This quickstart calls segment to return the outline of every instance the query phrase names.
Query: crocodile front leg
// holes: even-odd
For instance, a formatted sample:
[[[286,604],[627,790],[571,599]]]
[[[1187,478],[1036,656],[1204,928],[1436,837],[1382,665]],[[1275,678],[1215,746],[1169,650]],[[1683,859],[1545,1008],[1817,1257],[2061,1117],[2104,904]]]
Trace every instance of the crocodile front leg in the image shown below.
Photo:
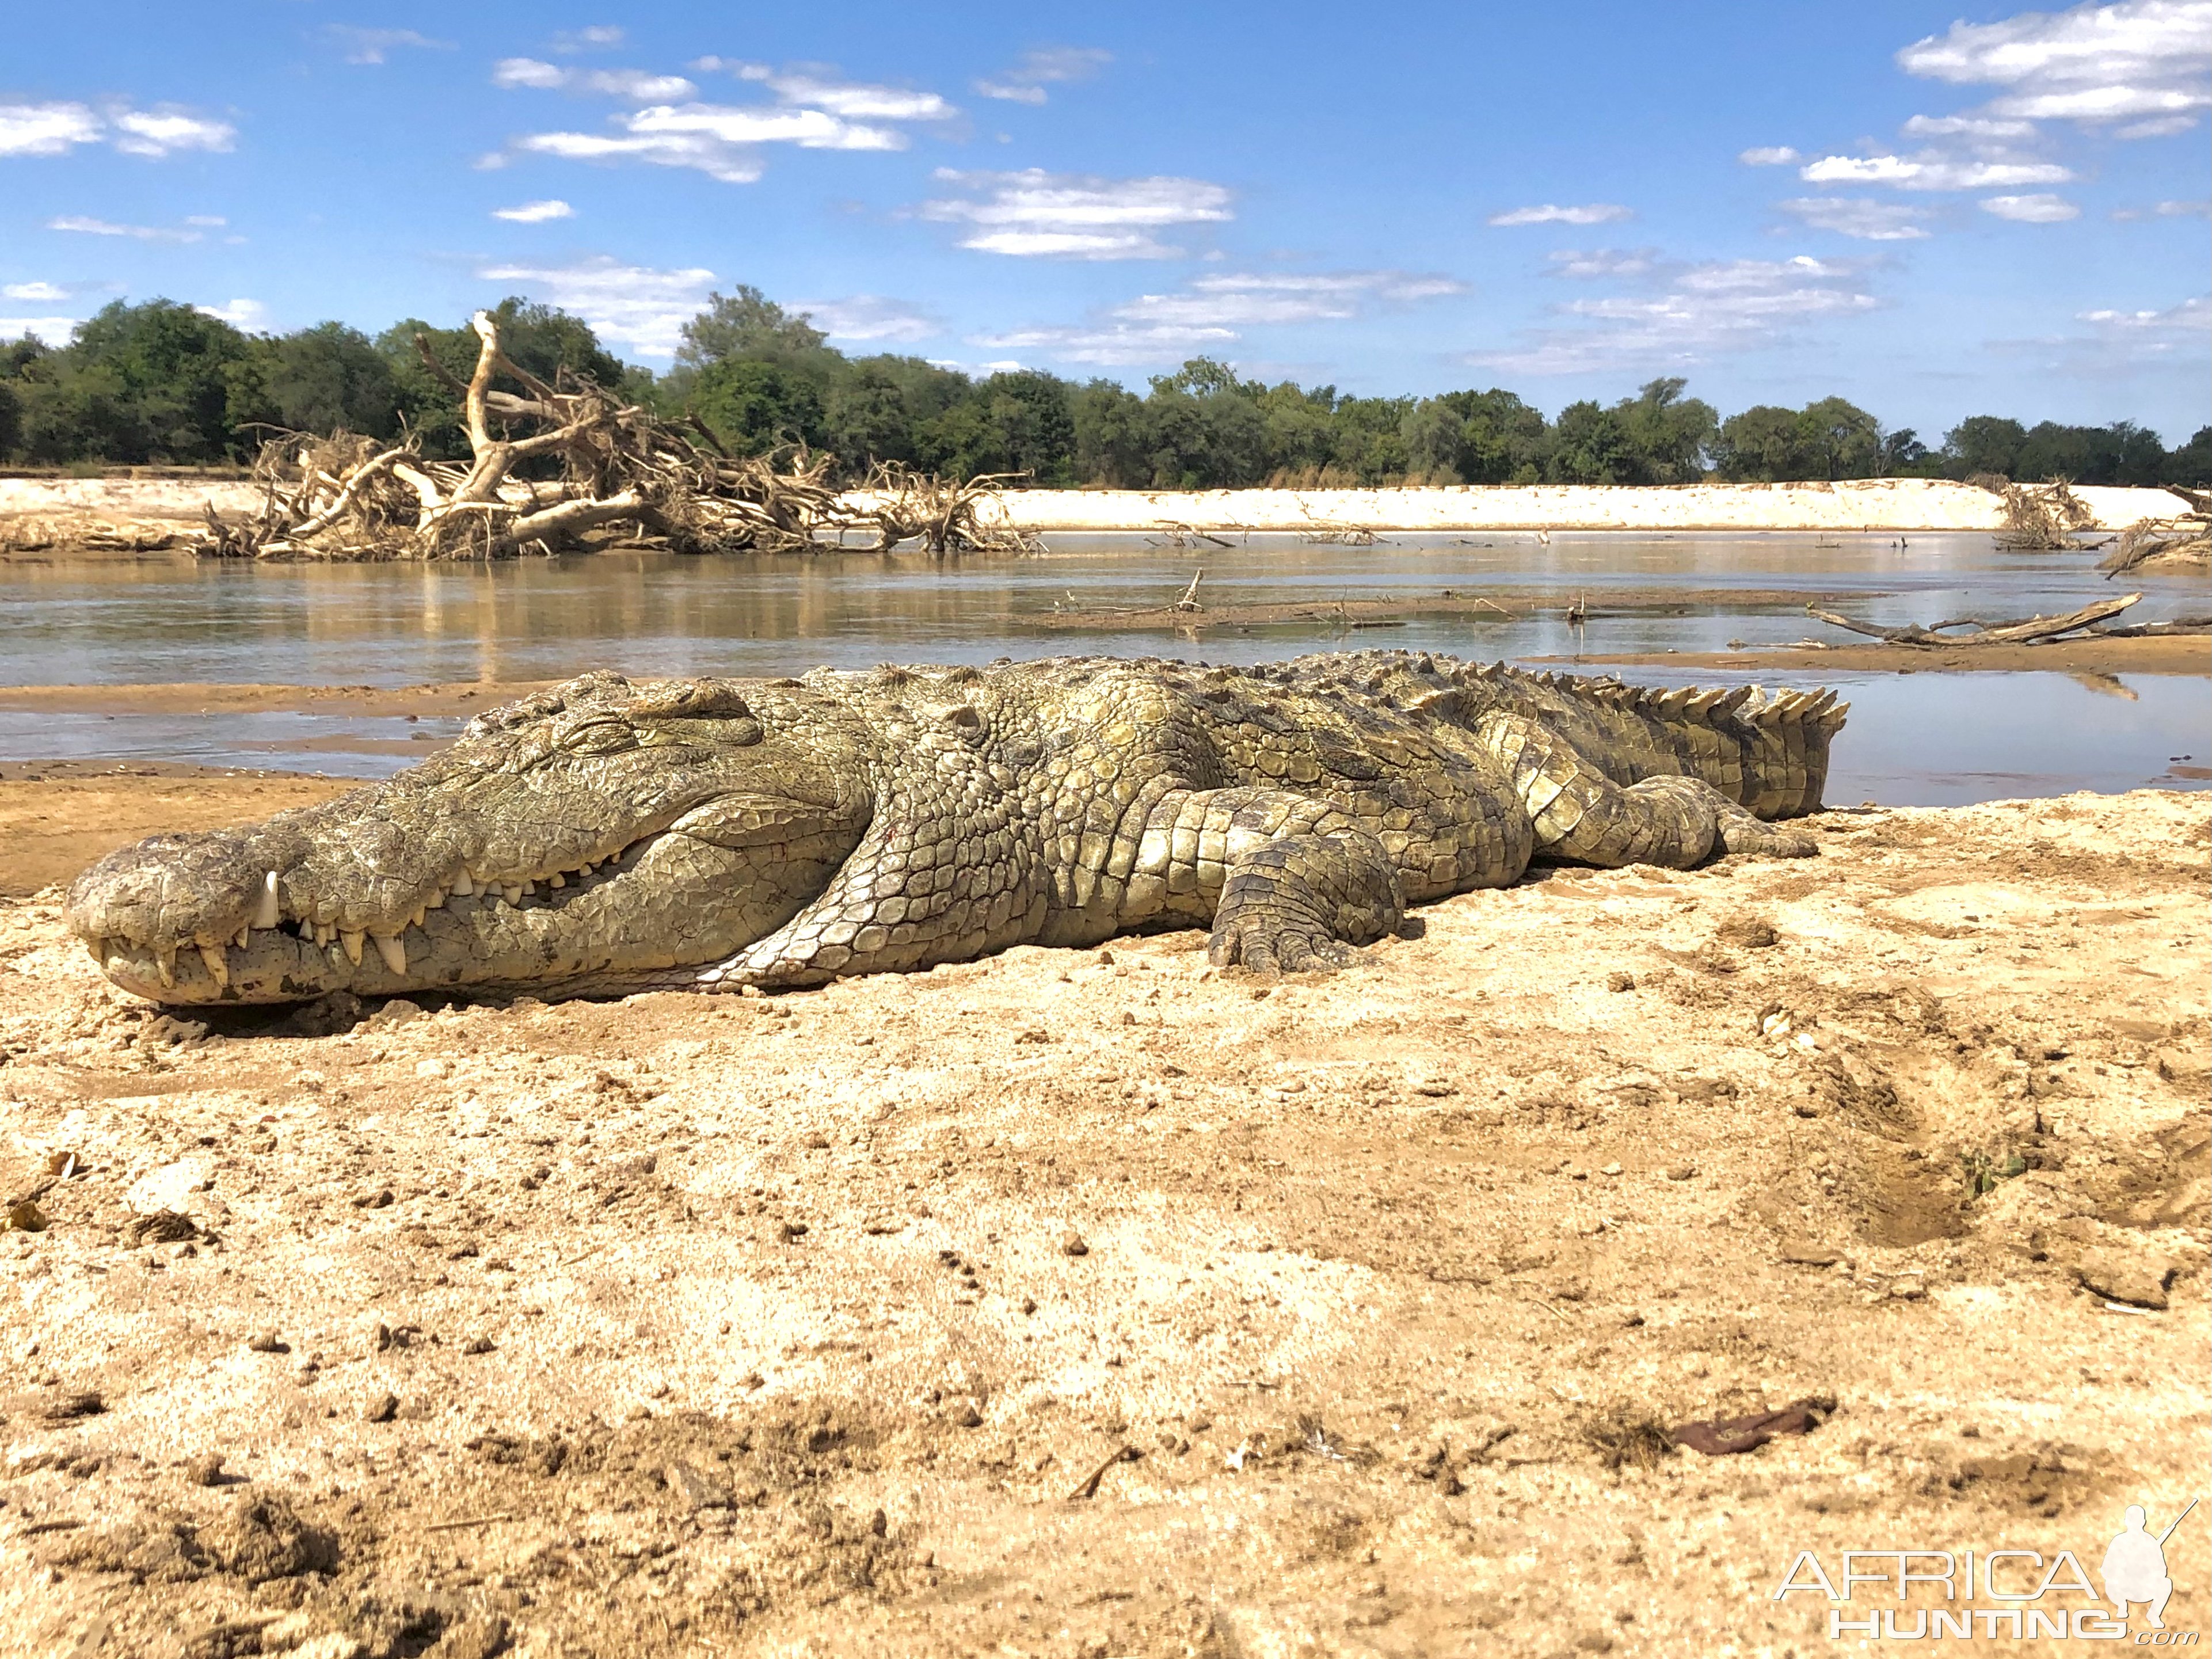
[[[1121,871],[1109,863],[1102,887],[1113,899],[1111,932],[1127,931],[1174,916],[1212,924],[1209,953],[1215,964],[1296,972],[1331,969],[1350,959],[1352,946],[1369,944],[1396,930],[1403,923],[1404,902],[1396,870],[1382,844],[1340,806],[1297,793],[1256,787],[1170,791],[1151,809]]]

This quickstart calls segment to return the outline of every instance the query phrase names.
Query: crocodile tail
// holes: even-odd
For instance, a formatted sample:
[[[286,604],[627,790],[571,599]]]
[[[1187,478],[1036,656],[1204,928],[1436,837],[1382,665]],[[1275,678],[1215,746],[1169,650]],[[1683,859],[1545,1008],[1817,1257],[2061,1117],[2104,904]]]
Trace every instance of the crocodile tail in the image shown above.
[[[1830,744],[1849,712],[1832,690],[1767,692],[1756,687],[1649,689],[1612,679],[1553,672],[1533,673],[1493,665],[1462,667],[1454,678],[1485,695],[1469,700],[1480,707],[1504,702],[1540,716],[1576,740],[1578,751],[1624,785],[1656,775],[1697,776],[1765,820],[1819,811],[1827,772]]]

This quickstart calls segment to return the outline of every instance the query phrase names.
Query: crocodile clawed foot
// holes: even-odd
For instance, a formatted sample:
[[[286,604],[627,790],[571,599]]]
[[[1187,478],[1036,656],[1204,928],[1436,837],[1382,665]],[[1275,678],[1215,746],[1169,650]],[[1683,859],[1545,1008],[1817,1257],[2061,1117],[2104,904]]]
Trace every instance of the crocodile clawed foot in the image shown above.
[[[1257,975],[1332,973],[1352,962],[1357,954],[1353,948],[1322,932],[1296,925],[1273,924],[1256,916],[1218,923],[1209,939],[1209,959],[1218,968],[1239,964]]]

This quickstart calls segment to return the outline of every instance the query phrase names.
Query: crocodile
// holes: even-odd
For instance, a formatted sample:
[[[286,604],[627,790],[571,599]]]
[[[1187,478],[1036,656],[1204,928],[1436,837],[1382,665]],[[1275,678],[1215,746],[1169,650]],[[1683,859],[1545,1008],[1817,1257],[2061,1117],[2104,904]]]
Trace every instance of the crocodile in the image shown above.
[[[242,828],[155,836],[110,854],[75,881],[65,915],[113,983],[167,1005],[296,1002],[334,994],[611,997],[656,989],[764,992],[973,959],[1018,944],[1089,947],[1127,933],[1207,927],[1212,960],[1267,973],[1328,969],[1388,934],[1418,931],[1407,907],[1518,880],[1533,860],[1688,868],[1717,852],[1807,856],[1816,842],[1773,823],[1819,808],[1831,742],[1847,711],[1831,691],[1662,689],[1403,652],[1354,652],[1245,667],[1091,657],[966,666],[812,672],[801,679],[635,681],[599,671],[475,717],[452,748],[383,781]]]

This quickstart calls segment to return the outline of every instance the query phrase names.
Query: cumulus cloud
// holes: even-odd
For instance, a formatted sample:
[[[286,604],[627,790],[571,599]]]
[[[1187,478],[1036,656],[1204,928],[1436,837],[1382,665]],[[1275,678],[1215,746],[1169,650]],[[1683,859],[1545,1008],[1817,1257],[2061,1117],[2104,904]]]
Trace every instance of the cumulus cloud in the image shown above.
[[[557,198],[526,203],[511,207],[494,210],[491,216],[507,222],[520,223],[537,223],[574,217],[574,210],[569,204]]]
[[[17,301],[51,302],[64,301],[70,297],[70,290],[44,280],[0,285],[0,297]]]
[[[1173,361],[1236,343],[1247,327],[1291,325],[1352,319],[1378,305],[1401,305],[1467,293],[1468,284],[1444,275],[1382,270],[1311,273],[1222,273],[1195,278],[1177,293],[1142,295],[1112,308],[1095,321],[1073,325],[1037,326],[970,338],[969,343],[990,348],[1035,350],[1063,362],[1122,365]]]
[[[995,76],[979,78],[972,83],[975,91],[991,99],[1036,105],[1048,102],[1048,85],[1086,80],[1114,60],[1111,52],[1099,48],[1060,46],[1031,50],[1012,69]]]
[[[1763,347],[1808,324],[1863,314],[1880,303],[1865,288],[1863,264],[1801,256],[1788,259],[1718,261],[1660,267],[1650,289],[1559,305],[1554,314],[1587,325],[1539,329],[1523,346],[1497,352],[1470,354],[1468,360],[1477,366],[1534,376],[1693,365],[1716,354]]]
[[[2051,192],[1996,196],[1983,198],[1979,204],[1983,210],[2000,218],[2022,222],[2039,223],[2059,222],[2077,218],[2081,211],[2075,204]]]
[[[562,266],[496,265],[478,270],[478,278],[543,300],[581,316],[603,337],[626,343],[640,356],[671,357],[680,342],[680,331],[704,306],[715,275],[707,269],[665,270],[626,264],[606,255]]]
[[[1801,160],[1800,152],[1789,145],[1751,148],[1740,152],[1737,159],[1741,164],[1757,167],[1790,165]]]
[[[2037,130],[2032,121],[1967,115],[1934,117],[1917,115],[1910,118],[1900,129],[1907,137],[1924,138],[1963,138],[2002,143],[2033,137]]]
[[[1568,279],[1586,280],[1605,277],[1641,275],[1651,270],[1658,254],[1656,249],[1648,248],[1632,250],[1601,248],[1589,250],[1559,250],[1547,255],[1550,275]]]
[[[833,340],[913,342],[941,333],[945,324],[937,314],[908,301],[863,293],[839,299],[800,301],[791,309],[804,314]]]
[[[88,216],[61,216],[47,221],[47,229],[70,233],[132,239],[151,242],[185,244],[203,240],[203,231],[190,222],[183,228],[144,226],[112,222]]]
[[[2135,221],[2150,218],[2200,217],[2212,216],[2212,201],[2170,199],[2158,202],[2147,208],[2124,208],[2114,210],[2111,216],[2117,221]]]
[[[2057,15],[2032,12],[1989,24],[1955,23],[1942,35],[1928,37],[1900,50],[1896,61],[1909,74],[1963,85],[1992,85],[2005,89],[1985,106],[1989,115],[2027,120],[2065,119],[2090,125],[2128,120],[2187,121],[2212,101],[2212,0],[2124,0],[2112,5],[2083,4]]]
[[[766,84],[785,102],[851,118],[901,121],[941,120],[958,114],[957,109],[938,94],[874,84],[829,81],[805,76],[790,76],[771,78]]]
[[[203,306],[194,307],[199,313],[227,322],[243,330],[257,330],[266,321],[268,308],[261,301],[249,298],[235,298],[221,307]]]
[[[1863,198],[1818,197],[1785,199],[1776,205],[1809,227],[1861,240],[1881,241],[1921,240],[1931,234],[1924,226],[1925,212],[1916,207]]]
[[[1491,216],[1486,222],[1492,227],[1509,227],[1549,223],[1585,226],[1627,219],[1633,215],[1627,207],[1607,203],[1566,206],[1546,204],[1505,211]]]
[[[959,112],[936,93],[802,74],[777,76],[763,65],[736,64],[740,78],[766,82],[779,101],[737,106],[696,100],[696,88],[689,80],[629,70],[582,70],[532,58],[510,58],[495,65],[494,81],[505,87],[606,93],[646,106],[611,118],[611,132],[550,131],[530,134],[514,143],[518,151],[585,161],[631,161],[697,169],[725,182],[752,183],[764,170],[757,146],[785,143],[808,149],[874,151],[906,149],[911,139],[897,123],[940,121]],[[731,60],[705,57],[691,66],[702,71],[732,67]]]
[[[1876,184],[1917,191],[1955,191],[2067,182],[2075,177],[2070,169],[2053,162],[2016,161],[1966,161],[1925,150],[1910,157],[1893,154],[1869,156],[1829,155],[1813,161],[1799,170],[1802,179],[1814,184]]]
[[[501,59],[493,66],[493,84],[507,88],[557,89],[605,94],[635,103],[665,102],[695,96],[698,89],[695,83],[683,76],[634,70],[580,70],[524,57]]]
[[[66,154],[73,146],[104,143],[121,153],[161,160],[182,150],[227,151],[232,148],[237,133],[233,125],[167,104],[144,110],[118,105],[98,111],[79,101],[40,103],[0,103],[0,156],[51,156]]]
[[[1154,233],[1169,225],[1229,221],[1231,194],[1224,187],[1199,179],[1167,176],[1117,179],[1030,169],[1017,172],[939,170],[936,178],[967,193],[925,202],[917,210],[921,218],[969,227],[960,245],[974,250],[1012,256],[1109,259],[1171,258],[1183,250],[1162,243]]]
[[[454,43],[428,38],[412,29],[369,28],[332,23],[325,26],[324,34],[341,48],[348,63],[364,65],[385,64],[392,51],[401,49],[451,50]]]

